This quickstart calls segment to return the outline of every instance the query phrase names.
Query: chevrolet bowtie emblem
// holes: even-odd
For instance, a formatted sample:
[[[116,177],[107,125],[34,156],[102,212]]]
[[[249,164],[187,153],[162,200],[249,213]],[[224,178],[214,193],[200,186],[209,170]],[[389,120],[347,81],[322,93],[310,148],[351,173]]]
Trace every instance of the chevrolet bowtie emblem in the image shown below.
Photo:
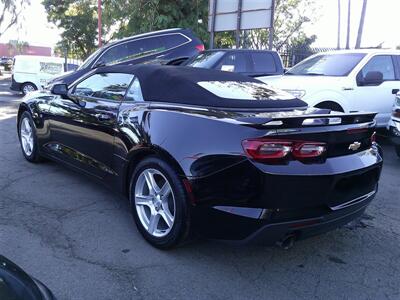
[[[353,143],[349,145],[348,149],[354,151],[358,150],[360,148],[361,144],[361,143],[356,141],[356,142]]]

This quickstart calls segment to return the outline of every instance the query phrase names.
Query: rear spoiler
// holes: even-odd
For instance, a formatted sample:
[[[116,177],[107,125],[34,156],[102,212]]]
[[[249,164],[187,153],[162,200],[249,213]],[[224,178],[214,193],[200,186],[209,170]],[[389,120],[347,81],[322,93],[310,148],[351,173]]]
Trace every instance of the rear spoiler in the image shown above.
[[[262,128],[272,128],[276,129],[281,128],[295,128],[306,127],[329,126],[360,124],[371,123],[368,125],[375,125],[376,121],[374,119],[377,113],[366,112],[358,113],[340,113],[336,112],[332,114],[327,113],[309,114],[293,114],[293,110],[292,112],[285,112],[267,113],[260,117],[251,117],[237,118],[236,120],[242,123],[243,125],[254,126]]]

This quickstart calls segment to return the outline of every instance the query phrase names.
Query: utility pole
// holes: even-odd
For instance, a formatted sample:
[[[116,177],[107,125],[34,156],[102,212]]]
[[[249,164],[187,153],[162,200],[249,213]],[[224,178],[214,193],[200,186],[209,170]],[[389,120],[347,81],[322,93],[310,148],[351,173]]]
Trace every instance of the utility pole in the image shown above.
[[[337,31],[338,29],[337,34],[337,49],[340,49],[340,37],[341,21],[341,6],[340,4],[341,0],[338,0],[338,26]]]
[[[271,16],[269,32],[269,36],[268,49],[271,50],[272,50],[273,46],[274,28],[274,23],[275,5],[275,0],[272,0],[271,3]]]
[[[363,30],[365,15],[366,14],[367,0],[364,0],[363,3],[363,5],[361,13],[360,21],[359,25],[357,38],[355,48],[358,49],[361,47],[361,42]]]
[[[243,0],[239,0],[238,3],[238,10],[237,19],[236,36],[236,49],[239,49],[240,47],[240,38],[241,26],[242,8],[242,4]]]
[[[213,5],[212,12],[213,12],[211,16],[211,22],[210,39],[210,49],[212,49],[214,48],[214,44],[215,28],[216,14],[217,4],[217,0],[215,0],[213,1]],[[211,10],[211,5],[210,8]]]
[[[347,32],[346,45],[346,49],[350,49],[350,24],[351,18],[350,20],[351,16],[351,0],[348,0],[348,10],[347,27]]]
[[[101,4],[102,4],[101,0],[98,0],[98,47],[100,48],[102,45],[102,9]]]

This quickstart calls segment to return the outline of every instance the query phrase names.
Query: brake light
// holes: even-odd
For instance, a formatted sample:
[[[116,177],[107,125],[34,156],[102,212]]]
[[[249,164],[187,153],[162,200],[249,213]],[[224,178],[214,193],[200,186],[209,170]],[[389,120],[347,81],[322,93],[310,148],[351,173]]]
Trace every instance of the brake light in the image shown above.
[[[392,112],[392,116],[396,118],[400,118],[400,109],[394,109]]]
[[[203,44],[199,44],[201,45],[196,45],[195,48],[200,52],[205,50],[205,48]]]
[[[299,158],[297,159],[308,158],[313,158],[321,156],[326,150],[325,144],[321,143],[313,143],[306,142],[302,143],[296,143],[294,147],[293,152],[294,157]]]
[[[321,157],[326,151],[326,143],[301,141],[281,140],[255,139],[243,140],[242,145],[244,150],[247,155],[257,161],[276,162],[291,158],[301,160]]]
[[[271,159],[269,160],[277,159],[281,159],[287,156],[292,150],[292,143],[283,141],[273,141],[251,140],[245,140],[241,143],[244,149],[248,155],[257,160],[262,160]]]

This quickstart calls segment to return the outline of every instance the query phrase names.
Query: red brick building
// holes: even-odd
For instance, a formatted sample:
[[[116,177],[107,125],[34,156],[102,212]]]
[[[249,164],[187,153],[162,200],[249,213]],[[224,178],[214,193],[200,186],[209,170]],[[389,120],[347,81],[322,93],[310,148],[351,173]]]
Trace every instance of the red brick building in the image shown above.
[[[12,57],[16,55],[34,55],[47,56],[51,56],[52,52],[52,51],[51,47],[31,46],[21,47],[23,48],[19,51],[14,47],[9,44],[1,43],[0,44],[0,57],[4,56],[8,56]]]

